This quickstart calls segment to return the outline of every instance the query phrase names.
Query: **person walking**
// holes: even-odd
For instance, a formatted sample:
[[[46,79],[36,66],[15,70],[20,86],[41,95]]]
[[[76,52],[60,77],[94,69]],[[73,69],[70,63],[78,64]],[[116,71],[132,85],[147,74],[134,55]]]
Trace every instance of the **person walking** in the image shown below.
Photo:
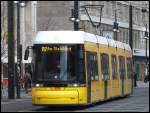
[[[3,94],[3,82],[1,80],[1,98]]]
[[[134,75],[134,87],[137,87],[137,75],[135,71],[133,77]]]
[[[24,81],[24,85],[26,93],[30,92],[29,91],[29,88],[31,88],[31,74],[27,71],[25,72]]]

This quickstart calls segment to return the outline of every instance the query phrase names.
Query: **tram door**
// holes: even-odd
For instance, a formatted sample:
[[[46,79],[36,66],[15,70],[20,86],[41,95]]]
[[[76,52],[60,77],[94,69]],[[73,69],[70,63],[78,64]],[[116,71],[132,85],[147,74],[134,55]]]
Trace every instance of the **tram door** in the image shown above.
[[[108,83],[109,78],[110,80],[109,69],[109,58],[108,54],[104,53],[102,53],[101,56],[101,67],[102,75],[102,79],[104,83],[104,99],[107,99],[108,97],[108,86],[109,88]]]
[[[92,86],[92,81],[97,79],[98,74],[97,59],[97,54],[94,52],[87,52],[86,55],[87,70],[87,86],[88,84],[87,89],[87,97],[88,103],[91,103],[92,98],[94,97],[94,91],[93,93],[92,88],[91,84]]]
[[[125,85],[124,87],[125,81],[125,58],[123,56],[119,56],[119,66],[120,70],[119,68],[120,79],[121,91],[121,95],[124,95]]]

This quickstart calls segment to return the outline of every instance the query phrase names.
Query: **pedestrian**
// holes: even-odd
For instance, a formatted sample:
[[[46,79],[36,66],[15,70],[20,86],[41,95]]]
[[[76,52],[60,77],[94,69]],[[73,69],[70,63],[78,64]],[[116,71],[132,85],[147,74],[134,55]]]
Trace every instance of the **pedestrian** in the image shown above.
[[[25,72],[24,81],[24,85],[26,93],[30,92],[29,91],[29,88],[31,88],[31,74],[27,71]]]
[[[135,71],[133,77],[134,75],[134,87],[138,86],[137,85],[137,81],[136,83],[137,77],[137,75]]]
[[[1,80],[1,96],[2,98],[3,88],[3,82]]]
[[[147,83],[148,79],[148,75],[145,75],[144,79],[144,83]]]
[[[145,74],[144,81],[146,84],[148,80],[148,75],[149,77],[148,72],[148,66],[146,66],[145,70]]]

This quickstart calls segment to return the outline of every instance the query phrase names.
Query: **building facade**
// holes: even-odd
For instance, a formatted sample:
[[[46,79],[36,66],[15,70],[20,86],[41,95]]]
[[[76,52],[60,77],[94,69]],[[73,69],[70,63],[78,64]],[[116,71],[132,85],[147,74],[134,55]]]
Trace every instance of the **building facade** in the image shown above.
[[[78,4],[79,4],[78,9],[79,17],[81,21],[79,23],[79,30],[81,30],[92,33],[105,36],[106,37],[110,38],[114,38],[113,33],[113,23],[115,20],[115,11],[116,13],[117,20],[119,27],[119,31],[117,34],[117,40],[129,44],[129,5],[133,5],[133,11],[132,9],[133,17],[133,55],[135,67],[135,71],[137,72],[137,76],[138,80],[143,80],[145,71],[145,63],[146,55],[145,57],[146,40],[144,39],[144,35],[146,28],[145,26],[147,23],[148,27],[148,33],[149,31],[149,1],[79,1]],[[20,18],[21,20],[20,25],[21,43],[23,48],[22,51],[22,59],[24,56],[24,52],[27,46],[32,45],[32,41],[33,41],[35,36],[38,31],[53,30],[74,30],[74,23],[69,20],[69,18],[71,15],[71,11],[74,7],[74,1],[29,1],[26,5],[25,7],[20,8]],[[5,50],[1,54],[1,61],[7,63],[7,2],[5,1],[1,1],[1,31],[2,29],[1,36],[1,50]],[[95,8],[87,8],[89,14],[94,24],[99,24],[100,20],[100,16],[102,17],[101,19],[101,23],[100,27],[94,28],[91,23],[87,14],[82,6],[86,6],[84,5],[103,5],[102,12],[101,14],[99,8],[93,9]],[[148,47],[147,54],[149,58],[149,41],[147,41],[147,49]],[[142,9],[146,9],[146,12],[142,12]]]
[[[115,13],[116,11],[116,16],[119,28],[119,32],[117,34],[117,40],[129,44],[129,6],[132,5],[132,12],[133,30],[133,35],[132,33],[133,39],[133,43],[132,41],[133,47],[133,56],[135,68],[135,70],[134,70],[137,74],[137,80],[143,80],[145,75],[146,62],[148,63],[149,59],[147,62],[146,59],[146,40],[144,37],[144,36],[146,29],[146,23],[148,27],[148,33],[149,31],[149,1],[103,1],[82,1],[81,3],[80,1],[80,6],[87,5],[102,5],[104,6],[102,10],[101,17],[101,25],[98,29],[96,33],[100,35],[102,35],[109,38],[114,38],[113,31],[113,23],[115,20]],[[80,15],[80,17],[83,23],[82,24],[84,30],[92,33],[96,31],[94,29],[92,26],[86,13],[85,12],[81,12]],[[91,9],[89,8],[88,10],[90,15],[93,22],[99,23],[100,21],[100,10],[96,9]],[[149,49],[147,49],[147,58],[149,58]],[[147,48],[149,48],[149,41],[147,41]],[[146,8],[146,12],[141,11]]]

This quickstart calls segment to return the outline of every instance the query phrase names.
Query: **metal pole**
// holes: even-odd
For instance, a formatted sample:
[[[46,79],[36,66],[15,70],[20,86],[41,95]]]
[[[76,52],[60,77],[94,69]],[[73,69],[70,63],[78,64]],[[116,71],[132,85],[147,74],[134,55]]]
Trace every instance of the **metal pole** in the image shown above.
[[[17,73],[16,80],[16,84],[17,98],[20,98],[20,83],[19,82],[21,74],[21,58],[20,60],[21,56],[19,55],[21,55],[20,51],[21,53],[20,48],[20,6],[18,2],[17,4]]]
[[[146,39],[146,65],[147,63],[147,37]]]
[[[146,38],[146,67],[147,65],[147,36]],[[146,36],[147,34],[147,23],[146,25]]]
[[[102,8],[104,7],[100,7],[100,20],[99,25],[100,37],[102,33],[101,29],[101,25],[102,13]]]
[[[132,13],[132,5],[129,5],[129,44],[131,48],[132,51],[133,47],[133,42],[132,44],[133,40],[133,37],[132,32],[133,34],[132,27],[132,23],[133,25],[132,18],[133,14]]]
[[[74,16],[77,20],[78,18],[78,1],[74,1],[74,10],[75,14]],[[77,31],[78,31],[79,25],[79,23],[75,21],[74,22],[74,30]]]
[[[22,44],[22,50],[21,55],[22,53],[22,58],[24,58],[23,54],[24,56],[25,46],[25,16],[24,18],[25,14],[25,10],[23,6],[21,9],[20,7],[20,30],[21,38],[20,39],[22,40],[20,40]],[[22,63],[22,75],[24,75],[24,63]]]
[[[117,28],[115,32],[114,30],[114,40],[118,41],[117,40]],[[116,10],[115,11],[115,24],[117,23],[117,19]],[[114,26],[117,27],[116,25]]]
[[[146,53],[145,51],[146,55],[145,66],[145,80],[143,81],[147,82],[148,71],[148,67],[147,62],[148,61],[147,56],[147,37],[145,37],[146,43]],[[147,31],[147,23],[146,25],[146,33]]]
[[[15,96],[14,91],[14,77],[15,72],[14,68],[15,70],[14,54],[14,33],[13,35],[14,29],[14,19],[13,15],[14,17],[14,12],[13,1],[8,1],[8,5],[7,3],[8,7],[8,99],[14,99]]]
[[[130,3],[129,8],[129,44],[131,48],[132,52],[133,50],[133,33],[132,29],[133,25],[131,24],[133,24],[132,19],[133,14],[132,13],[132,6]],[[136,80],[137,76],[136,78],[137,74],[134,72],[136,71],[135,69],[133,74],[132,81],[132,91],[133,93],[133,88],[137,86],[135,86],[136,84]],[[134,60],[133,58],[133,62],[136,62]],[[135,63],[134,64],[135,66]]]

